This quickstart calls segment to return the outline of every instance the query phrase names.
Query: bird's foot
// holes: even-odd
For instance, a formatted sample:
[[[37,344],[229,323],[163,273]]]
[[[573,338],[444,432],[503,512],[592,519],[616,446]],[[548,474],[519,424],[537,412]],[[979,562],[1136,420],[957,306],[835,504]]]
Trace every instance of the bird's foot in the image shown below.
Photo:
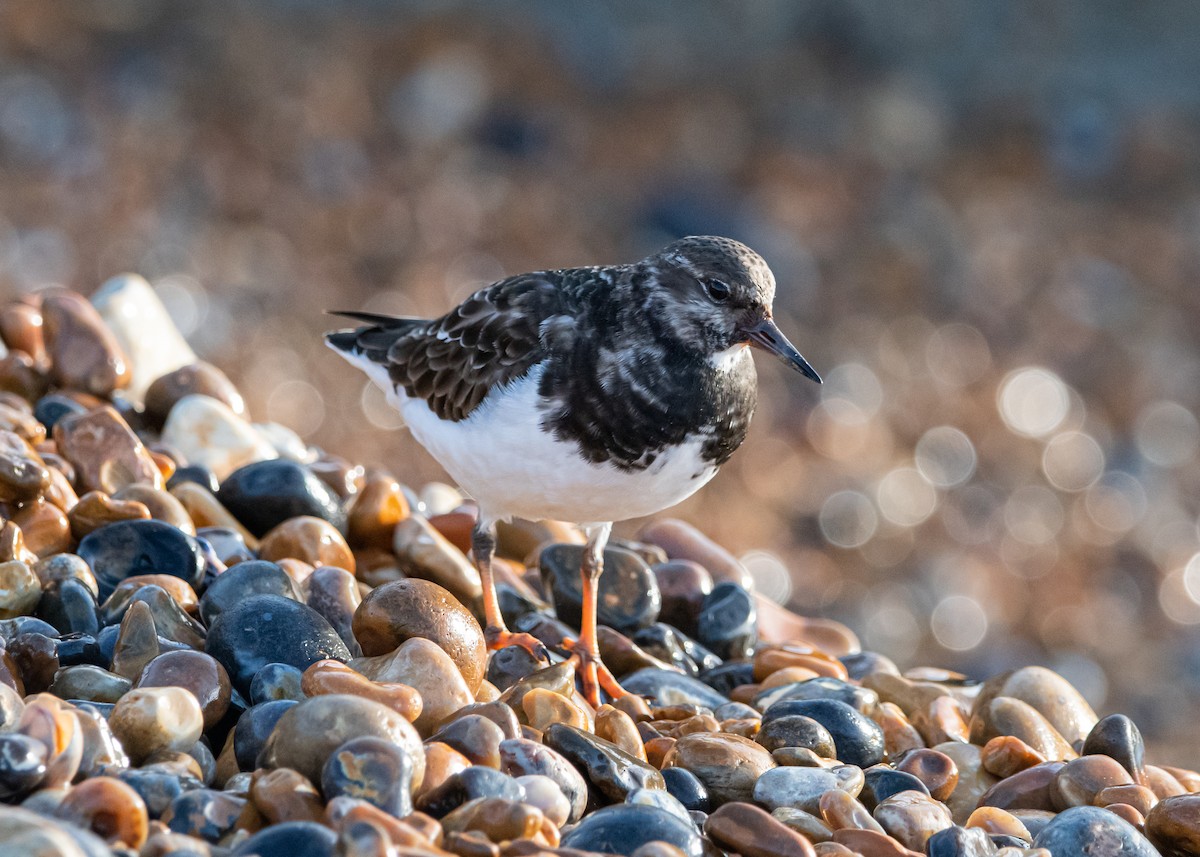
[[[489,625],[484,632],[485,641],[490,652],[509,646],[517,646],[525,650],[535,659],[541,661],[549,661],[549,655],[547,647],[539,640],[530,634],[522,632],[511,632],[506,627]]]
[[[601,706],[600,692],[601,688],[610,698],[615,699],[628,695],[629,692],[622,688],[613,675],[603,663],[599,655],[581,639],[565,638],[560,647],[571,653],[570,660],[574,663],[582,685],[581,692],[584,697],[597,710]]]

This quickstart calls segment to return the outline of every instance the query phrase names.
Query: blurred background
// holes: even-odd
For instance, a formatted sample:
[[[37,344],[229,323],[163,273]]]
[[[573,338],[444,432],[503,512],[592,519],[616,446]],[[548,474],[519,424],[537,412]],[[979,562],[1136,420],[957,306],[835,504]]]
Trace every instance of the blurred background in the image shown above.
[[[1200,707],[1200,184],[1199,4],[1177,0],[1144,5],[1070,0],[994,4],[831,2],[422,2],[96,3],[8,0],[0,5],[0,294],[63,284],[88,292],[123,270],[147,276],[199,353],[235,378],[257,419],[280,421],[330,452],[388,467],[412,485],[444,477],[359,375],[319,344],[330,307],[435,316],[486,282],[531,269],[632,261],[683,234],[721,233],[747,241],[777,272],[780,324],[828,381],[820,388],[762,360],[760,410],[744,447],[707,489],[675,511],[745,558],[763,589],[801,613],[839,618],[903,667],[935,663],[982,677],[1021,663],[1045,663],[1070,678],[1100,711],[1130,713],[1166,762],[1200,765],[1194,729]]]

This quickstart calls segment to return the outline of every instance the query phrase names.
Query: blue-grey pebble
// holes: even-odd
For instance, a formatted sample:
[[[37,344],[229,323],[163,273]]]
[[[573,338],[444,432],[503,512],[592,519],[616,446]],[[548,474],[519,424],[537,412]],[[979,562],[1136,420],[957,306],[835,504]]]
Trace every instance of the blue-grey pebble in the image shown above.
[[[757,612],[753,597],[746,589],[736,583],[722,582],[713,587],[712,591],[704,598],[697,621],[697,635],[700,642],[723,660],[750,657],[757,642]]]
[[[851,706],[839,700],[827,699],[793,699],[776,703],[763,716],[764,727],[772,719],[797,713],[815,720],[827,729],[835,742],[837,760],[866,769],[882,761],[885,753],[883,733],[881,727]]]
[[[621,684],[629,692],[653,698],[660,705],[689,704],[714,709],[730,700],[700,679],[691,677],[665,669],[647,667],[622,677]]]
[[[230,852],[231,857],[303,857],[333,857],[337,852],[337,836],[329,827],[312,822],[292,821],[267,827],[244,841]]]
[[[618,855],[629,855],[646,843],[659,840],[679,848],[688,857],[702,857],[703,841],[694,823],[686,822],[661,809],[643,805],[618,804],[590,813],[563,837],[561,847]]]
[[[205,565],[200,546],[196,539],[174,526],[159,520],[140,519],[120,521],[102,527],[88,534],[81,540],[77,552],[90,566],[96,578],[101,598],[106,598],[120,582],[130,576],[161,573],[179,577],[195,587],[199,587],[205,571]]]
[[[1099,807],[1082,806],[1070,808],[1060,813],[1037,834],[1032,847],[1048,849],[1054,857],[1146,857],[1159,857],[1159,852],[1138,830],[1115,814]]]

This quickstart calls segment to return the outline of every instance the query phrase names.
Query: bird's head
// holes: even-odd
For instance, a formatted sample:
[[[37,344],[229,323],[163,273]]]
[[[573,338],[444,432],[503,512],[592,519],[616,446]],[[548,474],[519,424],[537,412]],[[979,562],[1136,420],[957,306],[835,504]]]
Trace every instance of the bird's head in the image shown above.
[[[775,290],[775,279],[768,265],[758,254],[740,242],[723,237],[695,236],[675,241],[643,261],[653,280],[654,286],[648,296],[648,310],[662,320],[684,347],[710,357],[740,346],[750,345],[768,351],[799,372],[819,383],[822,379],[774,324],[771,311]]]

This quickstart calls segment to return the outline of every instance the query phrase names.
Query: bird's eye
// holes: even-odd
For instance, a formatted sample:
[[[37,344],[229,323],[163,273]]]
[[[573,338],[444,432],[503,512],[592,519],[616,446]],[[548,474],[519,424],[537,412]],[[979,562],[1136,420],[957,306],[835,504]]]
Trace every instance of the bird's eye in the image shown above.
[[[706,278],[701,282],[708,295],[714,301],[720,303],[728,300],[731,294],[731,287],[726,283],[716,279]]]

